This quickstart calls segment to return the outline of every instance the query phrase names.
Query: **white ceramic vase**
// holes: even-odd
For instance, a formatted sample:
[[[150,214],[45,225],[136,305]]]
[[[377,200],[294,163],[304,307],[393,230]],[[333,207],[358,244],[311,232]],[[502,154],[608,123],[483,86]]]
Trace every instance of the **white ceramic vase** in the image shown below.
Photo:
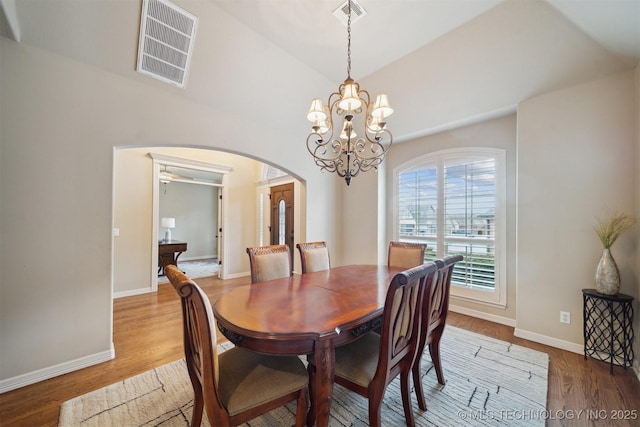
[[[618,268],[610,252],[609,248],[604,248],[596,270],[595,278],[596,290],[599,293],[607,295],[617,295],[620,288],[620,277]]]

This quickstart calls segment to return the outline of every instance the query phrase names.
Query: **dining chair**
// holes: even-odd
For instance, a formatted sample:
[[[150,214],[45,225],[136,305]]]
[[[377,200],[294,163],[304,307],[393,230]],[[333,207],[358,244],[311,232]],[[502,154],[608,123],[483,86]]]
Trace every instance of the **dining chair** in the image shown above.
[[[314,242],[300,243],[296,245],[300,253],[302,274],[330,269],[330,261],[329,252],[325,241],[320,241],[318,242]]]
[[[166,266],[167,276],[181,298],[183,321],[183,334],[186,364],[194,392],[194,402],[191,426],[200,427],[204,407],[211,426],[236,426],[282,406],[291,401],[297,400],[296,415],[296,426],[304,425],[308,403],[308,373],[302,361],[297,356],[271,356],[258,353],[239,347],[235,347],[217,354],[216,328],[210,302],[200,287],[174,265]]]
[[[420,324],[422,299],[430,285],[427,280],[437,268],[435,263],[429,262],[397,274],[392,280],[387,291],[382,318],[381,333],[366,333],[355,341],[335,349],[335,382],[368,399],[369,426],[381,426],[381,405],[387,385],[399,375],[401,384],[401,392],[407,427],[415,424],[410,398],[409,377],[416,354],[417,346],[420,335]],[[315,366],[309,357],[310,390],[312,394],[315,378]]]
[[[430,292],[423,300],[422,315],[422,327],[419,342],[417,348],[417,357],[412,369],[414,386],[419,406],[422,411],[427,410],[421,379],[421,360],[424,350],[427,345],[439,384],[445,384],[440,355],[440,341],[445,327],[448,310],[451,279],[454,265],[463,259],[463,255],[451,255],[435,261],[438,268],[434,275]]]
[[[253,284],[289,276],[292,274],[291,255],[288,245],[270,245],[264,246],[247,248],[247,252],[249,256],[251,275],[251,283]]]
[[[411,268],[421,264],[424,262],[424,255],[426,248],[426,244],[395,241],[389,241],[387,265],[390,266],[405,268]]]

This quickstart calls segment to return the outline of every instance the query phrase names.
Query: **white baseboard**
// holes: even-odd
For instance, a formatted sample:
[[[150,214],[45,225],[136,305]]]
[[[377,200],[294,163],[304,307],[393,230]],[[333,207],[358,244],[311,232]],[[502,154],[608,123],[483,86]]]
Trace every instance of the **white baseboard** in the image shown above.
[[[250,272],[242,272],[240,273],[230,274],[226,275],[225,280],[228,279],[233,279],[243,277],[250,276]]]
[[[539,334],[521,329],[516,328],[514,332],[514,336],[547,345],[564,350],[580,354],[584,354],[584,346],[581,344],[571,342]]]
[[[148,288],[143,288],[125,291],[117,292],[113,294],[113,299],[115,299],[130,296],[139,295],[153,292],[151,287],[146,287]]]
[[[478,318],[507,326],[514,327],[514,336],[568,351],[580,354],[584,354],[584,348],[582,344],[575,343],[566,341],[517,328],[516,327],[516,320],[490,314],[480,311],[454,305],[450,305],[449,310],[462,314]],[[640,380],[640,374],[638,374],[639,378]]]
[[[45,380],[71,372],[101,363],[111,360],[115,358],[115,350],[112,342],[110,350],[87,356],[35,371],[20,375],[0,381],[0,394]]]
[[[515,320],[504,317],[491,314],[480,311],[458,306],[454,305],[450,305],[448,310],[455,312],[477,318],[508,326],[515,327]]]
[[[515,320],[498,316],[467,308],[453,305],[449,305],[449,310],[458,313],[504,325],[514,327],[514,336],[535,342],[575,353],[584,355],[584,346],[581,344],[558,339],[517,328],[515,328]],[[640,362],[637,362],[632,369],[640,382]]]

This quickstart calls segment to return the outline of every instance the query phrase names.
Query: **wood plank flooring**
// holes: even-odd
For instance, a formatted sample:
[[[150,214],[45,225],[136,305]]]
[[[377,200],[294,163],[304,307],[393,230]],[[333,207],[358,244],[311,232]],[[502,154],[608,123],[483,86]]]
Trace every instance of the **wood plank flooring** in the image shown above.
[[[60,406],[64,401],[183,357],[181,315],[179,298],[170,284],[162,284],[157,293],[122,298],[114,300],[114,343],[116,356],[114,360],[14,390],[0,395],[0,426],[57,426]],[[550,417],[547,426],[640,426],[640,383],[632,370],[615,367],[613,376],[609,375],[609,368],[606,363],[590,359],[584,360],[583,356],[513,337],[513,328],[450,312],[448,324],[548,353],[550,357],[549,372],[548,407]],[[223,281],[213,278],[195,279],[212,300],[232,287],[249,283],[249,277]],[[615,415],[628,416],[626,420],[612,420]],[[456,415],[452,413],[451,425],[456,426]],[[519,408],[503,408],[507,411],[517,411]],[[509,416],[518,416],[517,412],[511,412]]]

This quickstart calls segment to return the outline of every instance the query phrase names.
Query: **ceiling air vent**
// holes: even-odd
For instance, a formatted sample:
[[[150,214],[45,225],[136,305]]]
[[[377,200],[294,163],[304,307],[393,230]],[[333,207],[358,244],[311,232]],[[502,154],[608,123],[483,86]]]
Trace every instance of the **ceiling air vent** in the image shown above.
[[[197,18],[189,13],[166,0],[143,0],[140,37],[138,51],[137,71],[143,74],[148,75],[184,89],[190,63],[197,23]]]
[[[347,27],[349,10],[348,0],[347,0],[336,9],[334,10],[333,15]],[[367,13],[363,6],[358,3],[354,0],[351,0],[351,23],[353,24]]]

